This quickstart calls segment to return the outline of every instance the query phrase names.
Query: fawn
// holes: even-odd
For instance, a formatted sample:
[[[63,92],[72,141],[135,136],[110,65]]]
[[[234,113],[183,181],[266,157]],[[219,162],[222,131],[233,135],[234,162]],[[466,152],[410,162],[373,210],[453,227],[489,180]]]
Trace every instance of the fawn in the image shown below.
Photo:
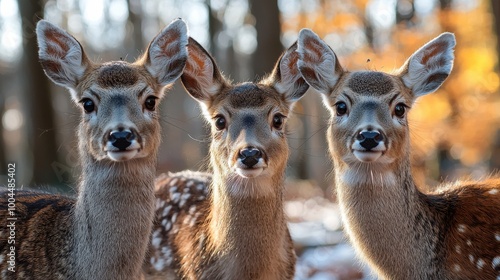
[[[295,44],[282,54],[270,76],[260,82],[233,84],[224,78],[212,57],[195,40],[190,39],[188,47],[189,56],[181,81],[188,92],[201,106],[205,118],[211,127],[210,164],[214,174],[186,172],[161,176],[156,183],[157,193],[156,223],[153,230],[150,254],[145,263],[145,272],[151,280],[173,274],[182,279],[289,279],[293,277],[296,257],[286,223],[283,207],[283,194],[285,170],[288,156],[288,146],[285,133],[285,123],[295,102],[306,92],[308,86],[302,78],[296,66],[298,57]]]
[[[6,255],[8,249],[6,227],[0,229],[1,279],[139,279],[141,272],[141,266],[147,250],[154,216],[154,183],[156,167],[156,156],[161,137],[157,101],[163,97],[164,87],[172,83],[182,74],[187,58],[187,28],[183,20],[176,20],[160,32],[151,42],[146,53],[133,64],[121,61],[96,64],[88,59],[79,42],[65,31],[46,21],[40,20],[36,29],[41,64],[47,76],[54,82],[69,89],[72,98],[81,108],[81,120],[78,126],[78,147],[82,168],[76,199],[63,196],[26,191],[17,191],[15,215],[17,219],[15,240],[16,268],[15,273],[7,272]],[[9,215],[7,209],[2,208],[0,214],[4,222]],[[0,204],[6,205],[6,193],[0,195]]]
[[[300,56],[298,67],[305,80],[322,94],[323,100],[331,115],[327,136],[333,165],[336,189],[347,234],[357,250],[381,278],[389,279],[500,279],[500,180],[490,179],[483,182],[459,182],[445,185],[438,191],[426,194],[419,191],[412,176],[410,164],[410,144],[407,114],[417,97],[436,91],[451,72],[454,57],[455,37],[450,33],[443,33],[415,52],[398,71],[393,74],[371,71],[350,72],[343,69],[332,49],[310,30],[304,28],[299,35],[297,52]]]

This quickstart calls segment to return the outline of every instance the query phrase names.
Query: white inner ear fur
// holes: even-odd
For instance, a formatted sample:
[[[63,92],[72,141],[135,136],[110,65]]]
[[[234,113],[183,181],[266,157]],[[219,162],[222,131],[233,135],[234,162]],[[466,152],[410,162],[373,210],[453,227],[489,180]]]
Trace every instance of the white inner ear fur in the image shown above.
[[[149,49],[150,64],[146,65],[146,69],[154,76],[157,77],[158,81],[164,86],[173,82],[181,76],[184,65],[179,65],[178,69],[171,69],[169,65],[183,59],[187,61],[188,52],[186,47],[188,43],[188,31],[186,23],[182,19],[177,19],[164,28],[153,40]],[[171,38],[179,38],[173,40]]]
[[[405,86],[411,89],[416,97],[424,95],[436,91],[444,80],[439,81],[429,82],[429,78],[433,75],[438,74],[444,74],[449,75],[453,66],[454,55],[453,50],[456,44],[455,38],[452,33],[443,33],[423,46],[412,55],[402,68],[403,75],[401,77]]]
[[[189,57],[183,75],[191,77],[191,82],[195,81],[196,85],[184,85],[188,88],[200,91],[191,94],[196,100],[202,104],[202,108],[205,108],[210,105],[210,101],[212,97],[219,93],[223,85],[223,82],[214,78],[215,67],[210,57],[206,54],[204,50],[199,48],[197,45],[193,44],[189,49]],[[222,73],[219,73],[218,77],[222,77]]]
[[[340,73],[336,73],[336,59],[335,55],[328,45],[321,40],[318,35],[309,29],[302,29],[299,34],[297,51],[300,57],[297,63],[299,69],[303,75],[304,79],[314,88],[321,93],[328,95],[335,85],[340,77]],[[314,73],[314,78],[306,74],[311,73]],[[303,70],[309,69],[308,73],[307,73]]]
[[[73,94],[77,82],[83,75],[86,69],[82,62],[84,54],[80,45],[72,36],[62,29],[46,21],[42,20],[37,23],[36,31],[39,48],[39,56],[40,60],[50,61],[60,65],[58,72],[50,71],[53,69],[45,69],[48,76],[57,84],[69,88]],[[47,38],[47,34],[51,34],[51,36]]]
[[[276,90],[281,94],[286,95],[293,94],[295,91],[295,84],[297,80],[301,77],[296,65],[296,62],[292,61],[293,55],[289,48],[282,58],[279,64],[280,72],[281,77],[279,77],[279,81],[273,85]],[[294,101],[298,100],[298,98],[293,98],[289,101]],[[292,68],[290,68],[290,65],[293,65]]]
[[[193,67],[186,70],[187,74],[195,78],[201,90],[203,95],[208,99],[209,99],[215,95],[221,90],[222,84],[218,81],[213,79],[214,70],[214,66],[210,58],[202,54],[203,64],[201,67],[198,63],[189,64]]]

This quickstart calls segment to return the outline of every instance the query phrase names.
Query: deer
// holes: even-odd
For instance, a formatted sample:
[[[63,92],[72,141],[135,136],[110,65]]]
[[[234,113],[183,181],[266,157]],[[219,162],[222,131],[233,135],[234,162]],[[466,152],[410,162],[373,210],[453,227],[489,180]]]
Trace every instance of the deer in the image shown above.
[[[297,52],[299,56],[298,68],[306,82],[320,94],[331,116],[326,134],[334,172],[334,182],[346,233],[356,250],[381,279],[500,279],[500,179],[491,178],[483,181],[461,181],[445,183],[435,190],[424,193],[414,180],[410,163],[410,143],[408,113],[417,98],[436,91],[451,73],[454,59],[455,37],[452,33],[443,33],[416,50],[401,67],[392,73],[366,70],[349,72],[342,67],[334,51],[311,30],[305,28],[299,32]]]
[[[296,66],[298,57],[295,43],[283,53],[269,76],[257,82],[247,82],[234,84],[224,77],[211,55],[191,37],[187,48],[189,55],[181,80],[187,92],[199,103],[202,113],[210,128],[211,141],[209,149],[209,163],[212,173],[187,171],[161,175],[157,178],[156,187],[157,204],[150,251],[144,266],[146,279],[164,279],[169,276],[178,279],[293,279],[296,258],[283,207],[283,199],[285,171],[289,151],[286,136],[285,125],[294,105],[305,93],[309,87],[302,78]]]
[[[44,20],[40,20],[36,26],[41,66],[48,77],[56,84],[69,89],[71,98],[81,110],[81,116],[77,130],[78,150],[82,169],[78,184],[76,197],[25,190],[13,191],[16,200],[13,212],[7,212],[7,207],[2,207],[0,214],[3,222],[10,217],[16,218],[15,244],[7,245],[8,232],[4,226],[0,227],[1,279],[139,279],[143,260],[147,251],[154,215],[154,184],[156,173],[156,157],[161,138],[158,105],[167,87],[180,77],[187,61],[187,26],[181,19],[177,19],[164,28],[151,42],[146,52],[134,62],[115,61],[98,64],[88,58],[79,42],[64,30]],[[15,247],[15,269],[9,269],[6,262],[11,245]],[[7,205],[5,192],[0,195],[0,205]]]

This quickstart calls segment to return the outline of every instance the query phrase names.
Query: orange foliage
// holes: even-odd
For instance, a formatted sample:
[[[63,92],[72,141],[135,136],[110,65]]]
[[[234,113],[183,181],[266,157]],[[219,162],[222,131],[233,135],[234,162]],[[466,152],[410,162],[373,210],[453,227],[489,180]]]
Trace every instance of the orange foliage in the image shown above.
[[[413,144],[417,151],[416,155],[423,159],[434,157],[439,146],[449,147],[452,156],[466,166],[476,165],[488,159],[493,139],[500,125],[500,78],[494,69],[498,61],[495,47],[496,39],[492,28],[493,16],[490,12],[489,1],[480,0],[474,9],[466,11],[454,10],[440,11],[438,6],[427,18],[414,18],[411,27],[404,24],[395,25],[387,31],[389,40],[374,50],[366,44],[355,50],[348,52],[338,52],[338,46],[330,46],[336,51],[343,66],[349,69],[368,69],[389,72],[400,67],[409,56],[422,45],[442,32],[447,31],[455,33],[457,39],[456,58],[453,72],[438,92],[421,98],[414,106],[410,116]],[[354,27],[365,29],[365,13],[369,0],[359,0],[355,1],[328,1],[317,13],[297,14],[293,24],[285,20],[282,27],[284,32],[297,31],[304,27],[311,28],[324,38],[331,34],[335,34],[347,39]]]

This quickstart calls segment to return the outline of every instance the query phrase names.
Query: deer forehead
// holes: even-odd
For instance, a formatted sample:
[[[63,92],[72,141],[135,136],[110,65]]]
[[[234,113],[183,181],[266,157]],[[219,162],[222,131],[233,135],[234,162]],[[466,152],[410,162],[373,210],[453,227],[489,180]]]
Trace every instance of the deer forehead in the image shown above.
[[[215,100],[214,104],[219,104],[230,110],[235,112],[247,108],[255,110],[265,109],[271,107],[278,107],[279,109],[283,109],[281,105],[285,104],[282,102],[278,93],[270,88],[262,85],[250,83],[242,83],[244,84],[237,85],[228,89]]]
[[[123,92],[137,91],[143,89],[147,86],[151,87],[154,91],[158,91],[159,87],[157,81],[152,77],[147,72],[143,67],[123,61],[114,61],[98,65],[91,70],[90,72],[79,85],[79,88],[83,90],[91,88],[97,89],[101,92],[120,90]]]
[[[387,74],[380,72],[363,71],[361,72],[355,72],[351,73],[346,82],[346,87],[350,88],[353,92],[364,95],[377,95],[375,96],[385,95],[393,91],[395,87],[392,77]]]
[[[113,62],[106,64],[102,65],[97,71],[96,81],[99,86],[103,88],[115,87],[126,86],[131,86],[135,84],[139,79],[139,75],[137,70],[124,63],[118,62]]]
[[[350,72],[346,73],[339,84],[334,90],[328,100],[328,104],[333,107],[340,97],[340,99],[346,99],[357,108],[370,111],[389,108],[387,106],[403,102],[408,105],[412,104],[413,100],[409,89],[405,87],[399,77],[381,72],[369,71],[359,71],[357,72]]]

